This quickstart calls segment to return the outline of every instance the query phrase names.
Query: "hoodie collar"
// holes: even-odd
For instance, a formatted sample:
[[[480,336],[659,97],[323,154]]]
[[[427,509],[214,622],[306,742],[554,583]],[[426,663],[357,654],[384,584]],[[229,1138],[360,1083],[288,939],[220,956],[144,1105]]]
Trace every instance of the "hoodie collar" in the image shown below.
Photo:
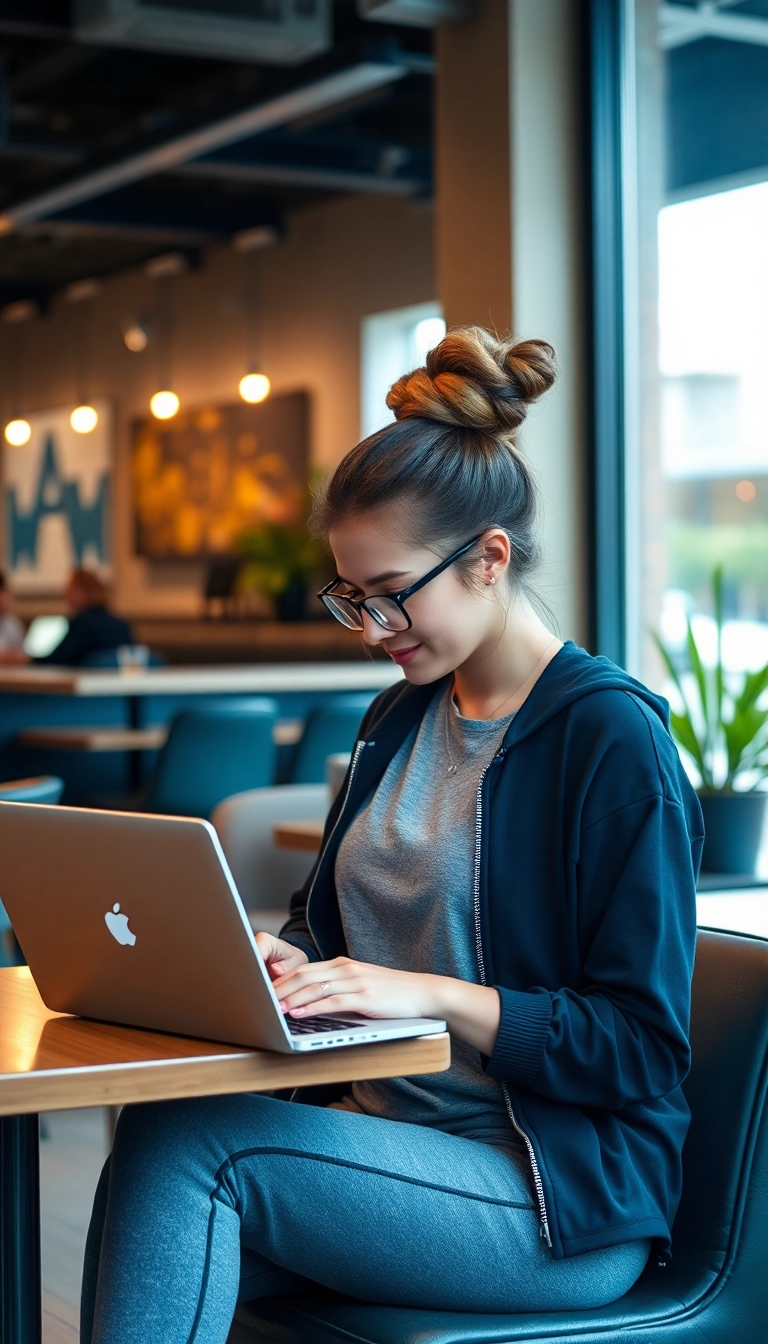
[[[503,746],[507,748],[529,736],[574,701],[601,690],[612,689],[632,693],[643,701],[657,716],[668,733],[669,729],[669,703],[665,698],[655,694],[609,659],[601,655],[595,656],[568,639],[546,666],[512,720],[504,738]],[[422,717],[431,699],[447,684],[449,676],[424,686],[401,685],[400,692],[389,704],[382,717],[370,725],[369,741],[382,729],[388,734],[397,721],[401,726],[400,736]]]

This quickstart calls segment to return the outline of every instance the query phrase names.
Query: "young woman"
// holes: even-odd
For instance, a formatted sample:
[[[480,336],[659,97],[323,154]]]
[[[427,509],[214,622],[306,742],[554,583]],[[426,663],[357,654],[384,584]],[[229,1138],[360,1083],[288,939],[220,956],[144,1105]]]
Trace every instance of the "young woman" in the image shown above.
[[[453,1060],[446,1074],[354,1084],[325,1106],[252,1095],[126,1108],[97,1193],[86,1255],[82,1344],[224,1344],[237,1300],[320,1284],[364,1300],[421,1307],[496,1312],[595,1307],[621,1296],[639,1276],[652,1249],[663,1260],[680,1192],[680,1154],[689,1116],[680,1086],[690,1064],[687,1031],[695,930],[695,887],[703,835],[701,811],[668,732],[668,704],[610,662],[557,637],[537,613],[529,578],[538,560],[534,479],[512,438],[530,404],[554,382],[554,351],[540,340],[511,344],[473,327],[448,334],[420,369],[396,382],[387,398],[398,419],[347,454],[315,509],[314,529],[329,538],[339,577],[321,594],[333,615],[402,665],[406,679],[378,697],[363,721],[346,784],[329,814],[320,857],[280,936],[257,935],[283,1008],[299,1018],[342,1009],[383,1017],[425,1015],[448,1021]]]

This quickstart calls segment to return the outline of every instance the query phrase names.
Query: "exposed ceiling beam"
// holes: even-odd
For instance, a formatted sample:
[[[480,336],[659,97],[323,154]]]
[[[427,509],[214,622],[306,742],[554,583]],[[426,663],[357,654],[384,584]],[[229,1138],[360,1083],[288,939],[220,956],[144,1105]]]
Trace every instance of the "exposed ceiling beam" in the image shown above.
[[[707,37],[755,45],[768,45],[768,19],[757,16],[724,12],[725,4],[716,4],[711,0],[704,0],[695,7],[669,3],[659,5],[659,36],[660,46],[667,50],[694,42]]]
[[[187,229],[170,225],[166,227],[126,219],[114,222],[94,220],[48,219],[25,226],[22,234],[26,237],[47,237],[67,240],[112,239],[156,246],[207,246],[228,236],[211,230],[198,229],[191,225]]]
[[[59,146],[54,144],[25,142],[26,141],[0,141],[0,158],[54,163],[73,164],[84,157],[82,150],[72,147]]]
[[[370,89],[396,81],[408,73],[405,65],[365,62],[247,109],[227,118],[187,133],[152,149],[140,152],[50,189],[5,210],[0,216],[0,235],[12,233],[26,224],[37,221],[141,179],[171,170],[212,151],[290,122],[321,107],[330,106]]]
[[[265,184],[291,186],[330,191],[378,193],[392,195],[410,195],[422,190],[427,185],[423,179],[396,177],[306,166],[291,166],[272,164],[250,164],[230,163],[213,160],[205,160],[187,164],[175,170],[177,175],[193,178],[237,181],[256,185]]]

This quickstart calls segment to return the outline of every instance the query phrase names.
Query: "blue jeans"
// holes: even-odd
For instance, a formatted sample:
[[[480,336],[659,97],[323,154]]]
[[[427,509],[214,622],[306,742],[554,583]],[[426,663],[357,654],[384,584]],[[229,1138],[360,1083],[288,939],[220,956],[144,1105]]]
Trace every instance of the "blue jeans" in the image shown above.
[[[621,1296],[639,1276],[648,1256],[649,1242],[634,1242],[555,1261],[539,1233],[524,1156],[430,1128],[251,1094],[127,1107],[120,1116],[113,1150],[98,1185],[86,1249],[81,1315],[82,1344],[225,1344],[237,1302],[275,1293],[324,1285],[362,1300],[427,1308],[503,1312],[600,1306]]]

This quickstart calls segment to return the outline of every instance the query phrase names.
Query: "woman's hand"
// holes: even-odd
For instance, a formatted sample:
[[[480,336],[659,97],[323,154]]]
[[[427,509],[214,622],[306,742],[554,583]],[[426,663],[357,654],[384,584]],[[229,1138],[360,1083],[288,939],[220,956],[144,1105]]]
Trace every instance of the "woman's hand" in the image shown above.
[[[272,980],[275,981],[300,967],[308,964],[308,959],[305,953],[291,944],[273,935],[264,932],[260,932],[255,935],[256,943]]]
[[[496,990],[447,977],[401,971],[340,957],[331,961],[287,967],[281,977],[273,976],[275,990],[282,1011],[299,1019],[319,1013],[355,1012],[372,1019],[386,1018],[428,1017],[446,1020],[449,1031],[490,1056],[498,1030],[501,1004]]]

